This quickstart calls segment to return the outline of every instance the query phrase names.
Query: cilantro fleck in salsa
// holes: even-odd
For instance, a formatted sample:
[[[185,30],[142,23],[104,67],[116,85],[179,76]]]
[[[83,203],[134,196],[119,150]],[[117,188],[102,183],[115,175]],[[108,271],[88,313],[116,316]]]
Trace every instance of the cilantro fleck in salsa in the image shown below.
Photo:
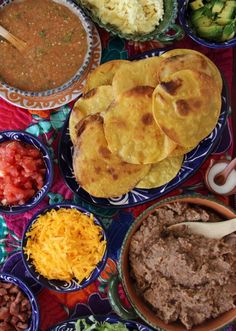
[[[79,18],[68,8],[51,0],[25,0],[21,1],[15,1],[0,10],[0,24],[6,29],[14,35],[27,43],[27,48],[22,54],[8,42],[3,39],[0,42],[0,79],[10,85],[18,88],[24,90],[37,92],[55,88],[61,86],[71,78],[81,66],[84,60],[88,47],[87,43],[86,32]]]

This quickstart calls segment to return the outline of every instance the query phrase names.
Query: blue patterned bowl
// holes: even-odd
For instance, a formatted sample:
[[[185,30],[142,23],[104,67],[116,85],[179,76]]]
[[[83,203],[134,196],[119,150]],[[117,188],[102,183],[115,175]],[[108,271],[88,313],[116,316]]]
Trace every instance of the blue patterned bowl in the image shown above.
[[[38,330],[39,326],[39,321],[40,317],[37,302],[33,294],[26,284],[18,278],[13,275],[5,273],[0,273],[0,280],[1,282],[5,282],[12,283],[18,286],[30,301],[32,313],[30,321],[30,326],[24,331],[34,331]]]
[[[225,48],[232,47],[236,45],[236,36],[228,41],[222,42],[217,42],[211,41],[198,37],[195,32],[190,23],[188,6],[189,0],[182,0],[180,1],[179,10],[179,20],[186,34],[196,42],[201,45],[206,47],[213,48]]]
[[[29,200],[25,204],[21,205],[6,206],[0,205],[0,212],[14,214],[21,213],[33,208],[45,197],[49,190],[51,186],[53,179],[53,163],[51,159],[50,154],[47,148],[39,139],[32,135],[23,131],[4,131],[0,133],[0,144],[5,142],[12,141],[16,141],[28,144],[33,146],[38,149],[42,153],[45,165],[46,170],[44,186]]]
[[[97,321],[102,322],[108,322],[112,324],[117,324],[115,323],[121,322],[126,326],[128,330],[133,331],[137,331],[135,330],[142,331],[150,331],[154,330],[149,327],[134,321],[129,321],[123,320],[116,316],[96,316],[94,317]],[[78,320],[79,319],[70,319],[72,320],[65,321],[49,329],[48,331],[76,331],[75,325]],[[86,322],[90,324],[91,323],[88,317],[87,316],[86,321]]]
[[[79,283],[74,279],[69,282],[57,280],[49,280],[44,277],[37,272],[36,271],[34,266],[31,260],[28,260],[26,254],[24,254],[23,248],[26,246],[27,240],[26,234],[30,229],[32,225],[36,222],[39,215],[44,215],[49,211],[53,209],[57,210],[61,208],[67,208],[71,209],[74,208],[80,211],[89,216],[92,214],[83,208],[79,206],[67,203],[63,203],[61,204],[55,204],[41,210],[34,215],[27,226],[24,232],[22,242],[22,256],[24,264],[26,268],[34,280],[41,284],[44,287],[60,292],[70,292],[77,291],[84,288],[95,281],[105,266],[107,258],[107,249],[106,249],[102,259],[98,264],[90,276]],[[106,235],[103,226],[99,220],[94,216],[94,223],[98,225],[102,228],[103,239],[107,240],[106,239]]]

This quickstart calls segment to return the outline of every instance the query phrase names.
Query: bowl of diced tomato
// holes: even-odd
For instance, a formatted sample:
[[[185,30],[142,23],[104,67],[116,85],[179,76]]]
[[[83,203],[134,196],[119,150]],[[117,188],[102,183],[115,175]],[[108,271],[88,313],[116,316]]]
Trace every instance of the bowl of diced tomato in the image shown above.
[[[19,213],[24,212],[36,206],[47,194],[52,183],[53,177],[53,165],[49,151],[45,145],[36,137],[24,131],[5,131],[0,133],[0,212],[7,213]]]

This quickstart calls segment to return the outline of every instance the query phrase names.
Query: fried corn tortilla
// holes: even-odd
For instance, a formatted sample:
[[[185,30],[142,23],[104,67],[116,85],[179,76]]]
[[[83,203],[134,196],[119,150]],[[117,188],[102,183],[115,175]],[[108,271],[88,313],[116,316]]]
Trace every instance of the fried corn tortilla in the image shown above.
[[[70,116],[69,123],[69,130],[71,139],[73,144],[75,145],[77,140],[77,131],[79,126],[79,122],[85,117],[91,114],[99,113],[105,111],[113,100],[113,91],[111,86],[108,85],[104,86],[100,86],[91,90],[80,98],[78,100],[74,105],[73,109]]]
[[[86,83],[83,90],[83,93],[86,93],[92,89],[103,85],[111,85],[112,83],[113,77],[117,70],[122,66],[126,64],[129,64],[129,61],[123,60],[114,60],[107,62],[99,66],[90,73],[87,78]]]
[[[201,53],[190,49],[174,49],[164,53],[159,57],[163,59],[160,65],[159,75],[160,81],[161,81],[169,76],[173,73],[180,70],[189,69],[197,70],[205,73],[212,77],[215,82],[216,82],[218,87],[221,92],[222,88],[222,84],[223,86],[221,74],[216,66],[209,58],[205,56]]]
[[[159,78],[158,74],[160,66],[160,62],[163,60],[159,57],[152,57],[146,59],[130,62],[126,65],[119,68],[116,72],[113,79],[112,84],[115,97],[120,95],[120,94],[133,88],[139,86],[150,86],[155,88],[159,82]]]
[[[136,87],[121,94],[111,105],[104,115],[104,130],[108,146],[112,153],[119,155],[120,158],[127,162],[135,164],[144,164],[155,163],[167,157],[176,146],[159,128],[154,119],[152,111],[152,94],[154,90],[152,87],[142,86],[144,87]]]
[[[70,118],[70,134],[74,145],[73,166],[76,179],[81,186],[91,195],[102,198],[109,198],[118,196],[126,193],[135,187],[147,189],[164,185],[175,177],[181,167],[183,155],[197,146],[199,142],[211,132],[217,123],[221,107],[221,98],[222,80],[219,70],[207,57],[196,51],[184,49],[176,49],[167,52],[160,56],[132,62],[121,60],[110,61],[96,68],[88,77],[84,92],[88,92],[75,105]]]
[[[179,145],[186,147],[195,146],[213,130],[218,120],[221,107],[221,96],[214,80],[209,76],[201,72],[193,70],[182,70],[173,74],[167,79],[159,84],[156,88],[153,94],[153,113],[156,121],[163,132],[171,139]]]
[[[177,145],[175,149],[171,152],[170,156],[172,157],[179,156],[183,155],[189,152],[197,146],[186,147],[182,147],[184,146]]]
[[[149,189],[161,186],[167,183],[173,179],[178,173],[182,165],[183,159],[183,154],[182,156],[170,157],[168,157],[161,161],[157,163],[152,165],[148,173],[136,186],[138,188]]]
[[[116,155],[112,154],[108,148],[103,129],[103,118],[98,114],[90,115],[83,119],[78,133],[77,144],[75,147],[73,158],[73,167],[75,176],[78,183],[90,194],[96,197],[106,198],[115,197],[126,193],[132,189],[148,172],[150,168],[150,165],[137,165],[129,164],[123,161]]]

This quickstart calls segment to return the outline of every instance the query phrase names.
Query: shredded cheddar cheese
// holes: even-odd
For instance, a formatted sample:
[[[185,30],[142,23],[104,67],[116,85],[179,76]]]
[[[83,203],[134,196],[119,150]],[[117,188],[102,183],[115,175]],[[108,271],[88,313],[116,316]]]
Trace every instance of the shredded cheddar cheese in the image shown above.
[[[94,223],[93,215],[87,216],[76,209],[62,208],[58,210],[52,210],[43,215],[40,215],[37,220],[32,226],[30,230],[26,235],[28,239],[24,250],[29,260],[31,258],[37,272],[49,280],[56,279],[58,280],[69,281],[75,278],[80,282],[89,277],[91,273],[102,259],[106,248],[106,242],[103,238],[101,227]]]

